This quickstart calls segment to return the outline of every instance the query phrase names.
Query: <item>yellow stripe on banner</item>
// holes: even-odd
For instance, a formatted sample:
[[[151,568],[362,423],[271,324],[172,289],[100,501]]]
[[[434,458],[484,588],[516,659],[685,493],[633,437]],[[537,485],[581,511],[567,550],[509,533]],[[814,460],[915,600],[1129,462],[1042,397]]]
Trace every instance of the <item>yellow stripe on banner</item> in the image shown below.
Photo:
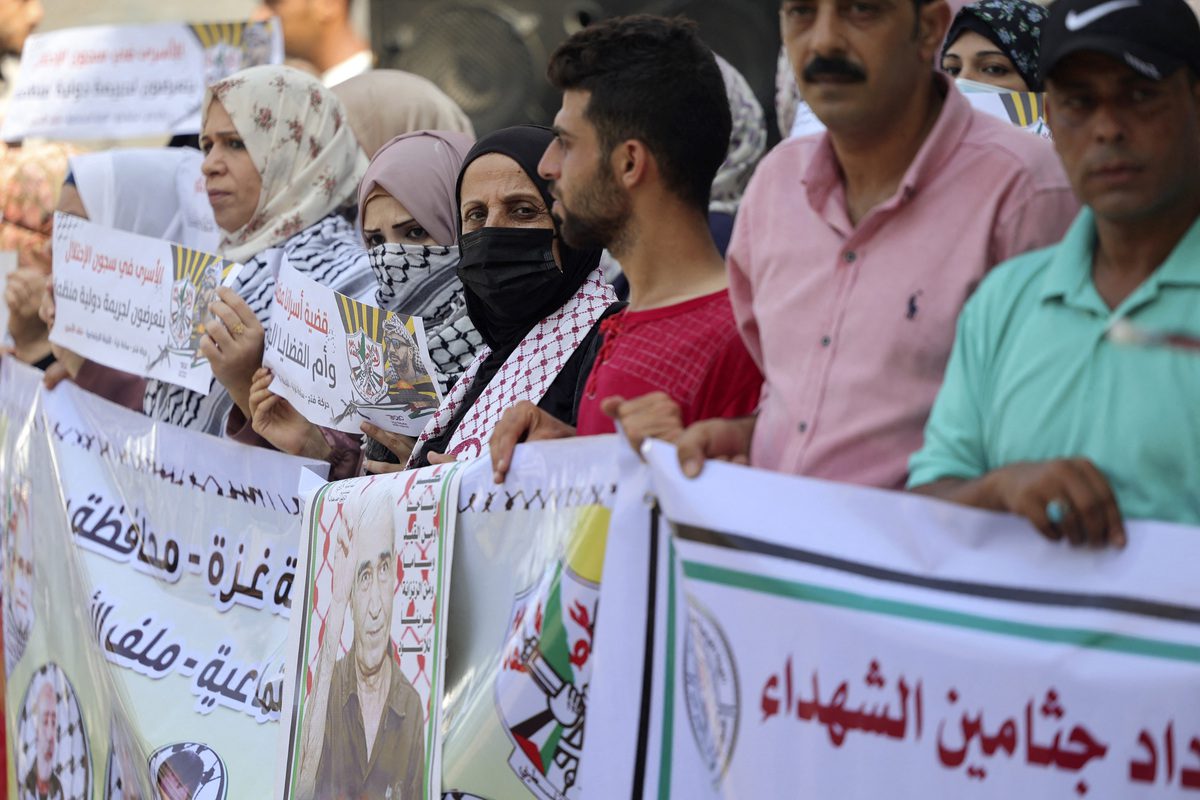
[[[175,281],[185,280],[198,287],[206,270],[213,264],[220,260],[218,256],[190,249],[177,244],[172,244],[172,250]]]
[[[236,47],[240,47],[243,41],[248,22],[238,22],[234,23],[222,23],[194,24],[190,26],[204,49],[208,49],[218,44],[226,44]]]
[[[343,295],[337,294],[338,312],[346,333],[352,335],[361,331],[365,332],[367,336],[375,341],[382,341],[383,324],[389,313],[373,306],[357,302]]]

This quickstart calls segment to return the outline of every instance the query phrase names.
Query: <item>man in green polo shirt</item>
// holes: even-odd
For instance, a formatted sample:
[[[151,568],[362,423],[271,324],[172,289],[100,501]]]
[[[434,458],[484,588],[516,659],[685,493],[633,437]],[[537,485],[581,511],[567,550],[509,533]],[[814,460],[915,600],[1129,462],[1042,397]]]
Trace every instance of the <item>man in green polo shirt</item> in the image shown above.
[[[1160,334],[1200,337],[1200,24],[1183,0],[1057,0],[1042,32],[1041,71],[1047,78],[1047,110],[1055,144],[1076,193],[1085,207],[1060,245],[1016,258],[992,272],[962,311],[950,366],[926,429],[924,446],[911,458],[909,486],[916,491],[973,506],[1023,515],[1047,537],[1096,546],[1126,544],[1124,518],[1158,519],[1200,525],[1200,354],[1166,346],[1131,346],[1114,340],[1113,326]]]

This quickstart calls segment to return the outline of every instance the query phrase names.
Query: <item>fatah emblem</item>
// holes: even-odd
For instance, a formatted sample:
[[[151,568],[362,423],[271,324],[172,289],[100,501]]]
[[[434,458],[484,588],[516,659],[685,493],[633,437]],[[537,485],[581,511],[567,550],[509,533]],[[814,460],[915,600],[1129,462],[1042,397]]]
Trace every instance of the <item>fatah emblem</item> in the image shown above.
[[[370,338],[364,330],[360,329],[346,338],[348,356],[351,368],[352,385],[365,404],[374,404],[386,397],[387,391],[383,370],[383,347],[379,342]]]
[[[196,288],[188,279],[175,281],[172,287],[170,310],[170,331],[172,346],[182,349],[187,346],[190,340],[192,331],[196,294]]]
[[[150,364],[151,367],[173,354],[195,361],[200,341],[204,334],[204,323],[208,310],[223,277],[228,275],[233,265],[224,261],[218,256],[189,249],[177,244],[171,244],[173,280],[170,297],[169,322],[169,344]]]
[[[549,569],[539,584],[516,600],[496,691],[497,705],[507,733],[514,746],[509,765],[534,796],[546,800],[568,800],[579,796],[578,773],[583,746],[591,665],[591,645],[598,600],[598,586],[575,574],[570,567],[559,562]]]

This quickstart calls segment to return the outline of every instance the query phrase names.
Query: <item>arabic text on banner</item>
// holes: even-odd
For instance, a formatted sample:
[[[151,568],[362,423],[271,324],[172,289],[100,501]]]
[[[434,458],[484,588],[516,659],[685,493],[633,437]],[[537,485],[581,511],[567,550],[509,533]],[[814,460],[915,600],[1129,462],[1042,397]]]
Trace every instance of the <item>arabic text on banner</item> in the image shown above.
[[[285,260],[280,267],[262,363],[275,374],[270,389],[293,404],[313,424],[357,434],[364,419],[384,429],[410,436],[418,436],[440,404],[440,393],[430,367],[431,361],[421,319],[388,312],[337,293],[300,273]]]
[[[1193,566],[1200,558],[1200,532],[1179,525],[1132,523],[1128,550],[1080,551],[1041,539],[1025,521],[914,496],[799,479],[712,463],[696,482],[682,478],[673,449],[655,442],[649,450],[650,490],[661,510],[646,529],[611,535],[602,594],[592,703],[605,708],[588,740],[605,758],[585,762],[583,778],[595,796],[718,798],[797,796],[827,797],[1140,798],[1200,796],[1200,612]]]
[[[212,254],[191,250],[181,245],[107,228],[61,212],[55,214],[53,258],[54,289],[58,311],[50,340],[97,363],[137,375],[162,380],[202,393],[209,392],[213,378],[209,362],[198,352],[216,290],[239,267]]]
[[[301,502],[295,493],[302,460],[239,445],[155,422],[64,384],[51,393],[41,389],[40,373],[6,358],[0,368],[0,496],[3,500],[5,720],[11,766],[8,797],[31,797],[39,782],[67,800],[153,797],[182,785],[197,800],[269,796],[274,788],[270,757],[277,746],[288,624],[296,575]]]
[[[243,68],[283,61],[282,34],[275,19],[263,22],[235,22],[200,24],[166,23],[141,25],[84,27],[34,34],[24,44],[20,70],[0,135],[7,142],[34,136],[55,139],[119,139],[199,132],[204,88]]]

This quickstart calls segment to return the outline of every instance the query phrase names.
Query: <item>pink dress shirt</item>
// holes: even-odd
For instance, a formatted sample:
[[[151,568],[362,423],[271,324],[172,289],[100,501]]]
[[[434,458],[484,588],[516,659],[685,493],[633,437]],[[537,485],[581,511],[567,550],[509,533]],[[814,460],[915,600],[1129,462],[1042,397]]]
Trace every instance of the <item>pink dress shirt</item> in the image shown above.
[[[1060,241],[1079,208],[1050,142],[973,109],[962,95],[940,78],[947,92],[944,108],[894,196],[854,225],[849,220],[840,169],[827,134],[783,142],[760,163],[741,204],[728,254],[731,298],[741,334],[766,379],[751,451],[752,464],[768,469],[883,488],[903,488],[909,456],[921,447],[923,431],[952,348],[958,311],[989,269],[1010,257]]]

